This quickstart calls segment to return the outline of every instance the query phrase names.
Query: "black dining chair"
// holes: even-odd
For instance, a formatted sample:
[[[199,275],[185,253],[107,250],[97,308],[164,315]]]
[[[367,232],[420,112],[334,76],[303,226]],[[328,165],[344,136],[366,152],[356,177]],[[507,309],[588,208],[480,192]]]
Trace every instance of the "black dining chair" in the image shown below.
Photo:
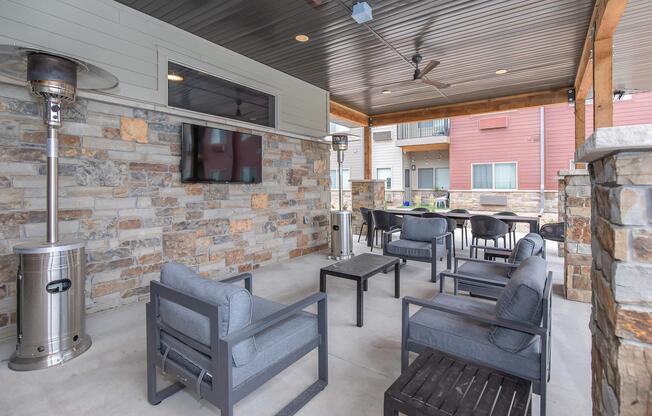
[[[418,208],[414,208],[410,211],[423,212],[428,212],[429,210],[427,208],[423,207],[416,207]]]
[[[452,237],[454,238],[454,233],[457,227],[457,222],[455,219],[449,218],[441,214],[429,212],[422,215],[422,218],[442,218],[446,220],[447,224],[447,231],[450,232]],[[454,258],[456,256],[454,240],[452,242],[452,254]]]
[[[369,231],[369,227],[372,227],[372,217],[371,210],[367,208],[362,207],[361,206],[360,211],[362,218],[362,222],[359,233],[358,242],[360,242],[361,237],[363,233],[363,231],[365,227],[365,225]]]
[[[466,246],[470,245],[469,244],[468,239],[468,223],[466,219],[455,219],[457,226],[457,228],[461,230],[461,248],[463,251],[465,244],[464,242],[466,238]],[[464,213],[468,214],[470,212],[465,209],[452,209],[447,212],[454,213]]]
[[[486,247],[488,239],[494,241],[494,247],[498,247],[498,241],[501,237],[506,248],[506,236],[509,230],[509,226],[504,222],[491,216],[485,215],[475,215],[470,217],[472,239],[470,257],[477,257],[478,247],[480,239],[484,240],[484,247]]]
[[[382,233],[391,231],[400,228],[395,217],[394,219],[391,218],[396,216],[386,211],[382,210],[372,210],[373,228],[373,237],[371,247],[372,252],[374,245],[377,241],[378,232],[380,231],[382,237]],[[381,248],[382,246],[382,239],[381,241]]]
[[[511,249],[514,243],[515,245],[516,241],[516,227],[517,223],[512,221],[506,220],[501,220],[504,222],[508,225],[509,229],[508,233],[509,237],[509,248]],[[498,212],[493,215],[510,216],[517,216],[517,214],[513,212],[505,211],[501,212]]]

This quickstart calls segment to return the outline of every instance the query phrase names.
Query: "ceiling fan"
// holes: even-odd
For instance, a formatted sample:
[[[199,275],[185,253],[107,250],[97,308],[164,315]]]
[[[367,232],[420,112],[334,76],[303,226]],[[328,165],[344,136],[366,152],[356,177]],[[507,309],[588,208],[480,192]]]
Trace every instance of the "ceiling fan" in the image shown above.
[[[428,78],[425,76],[429,73],[441,63],[436,60],[429,61],[424,67],[420,67],[423,57],[418,53],[417,53],[410,58],[415,67],[412,80],[401,81],[385,85],[374,89],[381,89],[385,93],[390,93],[392,87],[399,88],[404,87],[415,86],[415,84],[420,83],[426,84],[433,87],[438,90],[445,89],[451,86],[450,84]]]
[[[450,84],[430,79],[424,77],[441,63],[436,60],[432,60],[422,69],[419,68],[419,66],[422,61],[422,57],[418,52],[412,57],[412,61],[415,65],[415,69],[413,77],[413,81],[419,81],[424,83],[435,87],[439,89],[444,89],[450,87]]]

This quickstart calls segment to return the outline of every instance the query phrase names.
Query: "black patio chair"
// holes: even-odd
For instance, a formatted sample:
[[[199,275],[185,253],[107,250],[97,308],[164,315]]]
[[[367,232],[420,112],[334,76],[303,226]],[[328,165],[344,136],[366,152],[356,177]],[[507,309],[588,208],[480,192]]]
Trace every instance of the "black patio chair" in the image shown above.
[[[418,208],[414,208],[410,211],[423,212],[428,212],[429,210],[427,208],[423,207],[416,207]]]
[[[516,242],[516,229],[517,223],[512,221],[506,220],[501,220],[504,222],[508,225],[509,229],[508,234],[509,232],[509,248],[511,249]],[[505,211],[501,212],[498,212],[493,215],[510,216],[517,216],[517,214],[513,212]]]
[[[455,219],[457,226],[457,228],[461,230],[461,248],[463,251],[465,243],[467,247],[469,245],[468,238],[468,221],[465,219]],[[469,211],[465,209],[452,209],[447,212],[454,213],[469,213]],[[464,241],[466,238],[466,243]]]
[[[540,233],[543,238],[547,240],[558,242],[565,242],[564,229],[564,222],[560,223],[551,223],[543,225],[540,229]]]
[[[506,223],[491,216],[483,215],[475,215],[470,218],[472,239],[471,245],[476,247],[471,247],[470,257],[477,257],[478,248],[480,239],[484,240],[484,247],[487,247],[487,241],[492,240],[494,243],[494,247],[498,247],[498,240],[502,238],[504,247],[506,247],[506,236],[509,230],[509,227]]]
[[[372,225],[372,217],[371,210],[367,208],[360,208],[360,212],[362,217],[362,222],[359,233],[358,242],[360,242],[361,237],[363,233],[363,231],[365,227],[366,226],[368,230]],[[368,231],[367,236],[370,235]]]
[[[371,251],[373,251],[374,245],[377,244],[377,240],[378,232],[381,232],[381,249],[383,246],[382,233],[391,231],[396,229],[400,229],[396,218],[391,218],[396,216],[386,211],[382,210],[372,210],[373,228],[373,237],[371,247]]]

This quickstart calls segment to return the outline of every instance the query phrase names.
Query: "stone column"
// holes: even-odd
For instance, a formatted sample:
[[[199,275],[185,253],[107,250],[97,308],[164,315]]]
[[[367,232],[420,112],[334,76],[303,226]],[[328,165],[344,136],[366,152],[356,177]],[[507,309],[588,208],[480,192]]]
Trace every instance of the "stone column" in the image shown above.
[[[588,162],[592,185],[592,243],[593,261],[591,270],[593,291],[591,328],[592,336],[592,390],[594,415],[652,415],[652,155],[652,125],[598,129],[577,152],[577,161]]]
[[[560,181],[560,200],[563,199],[563,219],[565,226],[564,259],[564,287],[566,297],[571,300],[586,302],[591,302],[591,231],[590,227],[591,209],[591,188],[588,171],[583,169],[559,171]]]
[[[352,211],[352,225],[354,233],[358,234],[362,223],[362,217],[360,213],[360,208],[362,207],[372,209],[384,209],[385,199],[385,181],[381,180],[351,180],[351,193],[352,197],[351,201]]]

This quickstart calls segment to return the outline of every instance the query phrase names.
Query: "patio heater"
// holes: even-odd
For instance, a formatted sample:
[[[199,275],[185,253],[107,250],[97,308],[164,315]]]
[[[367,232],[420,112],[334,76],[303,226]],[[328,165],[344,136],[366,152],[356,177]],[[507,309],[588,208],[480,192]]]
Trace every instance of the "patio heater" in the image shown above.
[[[45,241],[24,243],[14,247],[14,252],[18,255],[17,288],[17,340],[16,349],[8,364],[11,369],[21,371],[40,369],[63,363],[81,354],[91,346],[91,340],[85,331],[85,242],[75,240],[58,240],[58,130],[61,126],[62,106],[74,102],[77,88],[95,90],[116,87],[118,79],[102,69],[75,59],[37,50],[2,44],[0,48],[0,74],[22,81],[27,81],[31,92],[44,101],[44,122],[47,127],[47,196],[47,232]]]
[[[331,250],[330,259],[339,260],[350,259],[353,255],[353,241],[351,225],[351,211],[343,210],[343,169],[342,165],[344,158],[344,153],[348,148],[349,135],[343,134],[332,134],[332,149],[337,151],[338,171],[339,210],[331,212]]]

